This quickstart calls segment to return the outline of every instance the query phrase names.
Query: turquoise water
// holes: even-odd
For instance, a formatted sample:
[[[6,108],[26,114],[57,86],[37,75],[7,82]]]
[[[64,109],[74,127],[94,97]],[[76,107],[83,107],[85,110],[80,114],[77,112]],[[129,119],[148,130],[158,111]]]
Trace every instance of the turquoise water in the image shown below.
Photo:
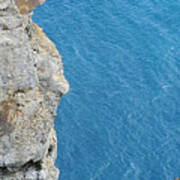
[[[56,164],[61,171],[60,180],[171,180],[175,177],[180,176],[180,57],[180,0],[144,0],[140,1],[134,0],[91,0],[87,1],[63,0],[48,0],[45,4],[35,10],[34,21],[40,25],[56,45],[63,58],[65,73],[71,87],[69,93],[62,98],[55,123],[58,137],[58,156]]]

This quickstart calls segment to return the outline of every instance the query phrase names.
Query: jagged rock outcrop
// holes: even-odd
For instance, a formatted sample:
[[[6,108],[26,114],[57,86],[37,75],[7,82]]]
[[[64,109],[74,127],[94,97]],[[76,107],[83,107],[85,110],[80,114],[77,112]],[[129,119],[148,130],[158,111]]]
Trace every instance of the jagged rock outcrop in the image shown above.
[[[56,115],[56,110],[60,97],[68,91],[68,84],[63,75],[63,69],[60,55],[53,44],[37,25],[33,24],[31,19],[32,13],[31,14],[32,9],[41,4],[45,0],[0,0],[0,180],[56,180],[58,177],[58,170],[54,167],[54,163],[56,156],[56,135],[53,126],[53,120]]]

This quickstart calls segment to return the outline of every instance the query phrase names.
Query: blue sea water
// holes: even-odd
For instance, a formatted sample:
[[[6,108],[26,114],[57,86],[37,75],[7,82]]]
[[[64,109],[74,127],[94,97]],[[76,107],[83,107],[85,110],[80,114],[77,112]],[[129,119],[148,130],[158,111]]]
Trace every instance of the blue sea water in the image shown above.
[[[44,4],[35,10],[33,18],[36,23],[40,25],[55,44],[63,58],[65,75],[71,86],[69,93],[62,98],[55,123],[58,139],[58,157],[55,165],[61,170],[60,180],[172,180],[180,175],[180,0],[174,0],[77,0],[49,0]]]

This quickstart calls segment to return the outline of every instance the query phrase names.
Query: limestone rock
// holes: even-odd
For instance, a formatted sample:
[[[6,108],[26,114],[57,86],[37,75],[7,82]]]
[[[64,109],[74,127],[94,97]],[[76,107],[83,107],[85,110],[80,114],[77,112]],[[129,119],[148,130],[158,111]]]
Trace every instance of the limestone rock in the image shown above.
[[[32,11],[33,9],[43,3],[45,0],[15,0],[15,2],[19,9],[21,14],[25,14]]]
[[[31,19],[32,13],[31,14],[32,9],[44,2],[41,0],[0,0],[0,180],[54,180],[58,179],[58,171],[54,166],[54,162],[56,158],[56,135],[53,129],[53,120],[56,115],[56,110],[60,97],[68,91],[69,86],[63,75],[63,70],[61,58],[53,43],[48,39],[41,29],[37,25],[33,24]]]

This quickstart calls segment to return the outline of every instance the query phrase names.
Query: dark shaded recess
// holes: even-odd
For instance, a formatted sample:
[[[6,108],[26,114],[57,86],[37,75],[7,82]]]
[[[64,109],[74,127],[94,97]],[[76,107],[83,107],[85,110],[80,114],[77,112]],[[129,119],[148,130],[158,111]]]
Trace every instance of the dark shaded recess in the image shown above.
[[[24,89],[18,89],[18,90],[14,92],[14,95],[18,93],[25,93],[27,91]]]
[[[52,156],[52,152],[54,151],[54,146],[52,145],[50,145],[48,149],[47,157],[50,156]]]
[[[42,169],[42,165],[41,167],[42,161],[39,161],[35,162],[32,160],[28,161],[27,163],[22,166],[22,170],[23,169],[27,170],[28,168],[33,167],[38,171]]]
[[[25,172],[31,167],[32,167],[37,171],[39,172],[42,168],[42,161],[39,161],[35,162],[32,160],[29,161],[20,167],[16,167],[13,163],[13,165],[8,165],[8,169],[7,167],[0,167],[0,175],[4,175],[4,176],[8,174],[9,175],[13,174],[19,171],[23,171]]]
[[[8,11],[9,7],[7,7],[5,8],[0,10],[0,11],[4,11],[4,12]]]
[[[3,25],[2,30],[9,30],[8,26],[4,24]]]
[[[31,27],[30,26],[26,26],[25,28],[25,32],[26,32],[30,40],[31,38],[32,40],[32,36]]]

